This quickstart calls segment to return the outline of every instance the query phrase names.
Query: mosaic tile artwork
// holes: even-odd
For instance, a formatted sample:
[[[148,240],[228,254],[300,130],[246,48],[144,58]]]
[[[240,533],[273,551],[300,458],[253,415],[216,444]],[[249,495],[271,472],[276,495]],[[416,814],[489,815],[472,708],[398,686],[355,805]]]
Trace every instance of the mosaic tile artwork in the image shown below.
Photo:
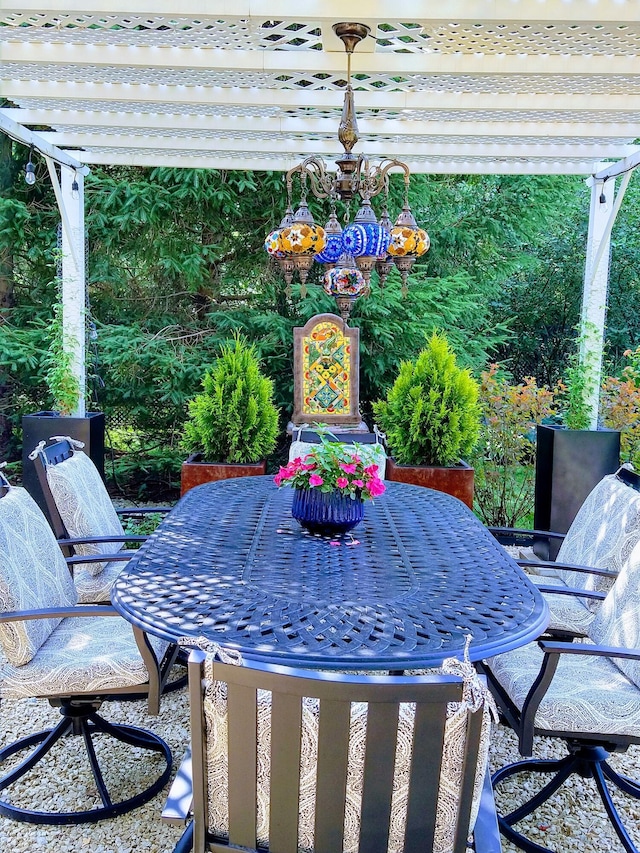
[[[329,321],[323,321],[312,327],[308,336],[302,339],[302,410],[305,415],[335,415],[348,414],[350,410],[350,376],[352,365],[350,340],[343,334],[342,325]]]

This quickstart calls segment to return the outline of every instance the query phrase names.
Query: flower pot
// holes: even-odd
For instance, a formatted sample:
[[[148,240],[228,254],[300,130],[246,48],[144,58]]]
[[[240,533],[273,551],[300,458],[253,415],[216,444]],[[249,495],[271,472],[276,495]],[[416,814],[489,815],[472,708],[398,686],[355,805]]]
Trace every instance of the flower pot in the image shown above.
[[[458,498],[471,509],[473,508],[474,484],[474,469],[463,461],[452,467],[399,465],[389,456],[386,466],[386,480],[401,482],[425,487],[444,492]]]
[[[182,465],[181,472],[181,496],[194,487],[209,482],[247,476],[257,476],[266,474],[266,461],[251,463],[210,463],[202,461],[202,453],[192,454]]]
[[[615,472],[619,466],[620,448],[620,433],[611,429],[588,430],[572,430],[556,425],[538,425],[536,433],[536,457],[534,523],[536,529],[566,533],[588,494],[605,475]],[[553,542],[549,546],[545,540],[534,544],[534,552],[542,559],[555,559],[561,542]]]
[[[349,496],[337,491],[323,492],[315,488],[294,490],[291,513],[300,525],[311,532],[332,536],[347,532],[359,524],[364,516],[364,502],[358,498],[353,499]]]

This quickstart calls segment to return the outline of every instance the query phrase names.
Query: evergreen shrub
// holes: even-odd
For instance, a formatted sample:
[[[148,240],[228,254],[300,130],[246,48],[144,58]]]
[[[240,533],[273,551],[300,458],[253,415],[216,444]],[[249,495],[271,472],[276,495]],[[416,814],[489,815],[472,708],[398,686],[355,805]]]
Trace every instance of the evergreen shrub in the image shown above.
[[[222,344],[219,357],[205,375],[202,384],[203,390],[189,402],[187,420],[185,424],[183,444],[187,451],[202,452],[207,462],[252,463],[265,458],[274,449],[279,429],[279,412],[273,401],[273,382],[261,373],[260,365],[255,348],[239,335],[233,339]]]
[[[478,384],[468,369],[461,369],[444,334],[434,333],[415,361],[401,362],[399,373],[385,400],[376,402],[373,407],[378,426],[385,433],[390,452],[397,463],[411,465],[453,466],[470,453],[478,438],[480,424],[479,391]]]

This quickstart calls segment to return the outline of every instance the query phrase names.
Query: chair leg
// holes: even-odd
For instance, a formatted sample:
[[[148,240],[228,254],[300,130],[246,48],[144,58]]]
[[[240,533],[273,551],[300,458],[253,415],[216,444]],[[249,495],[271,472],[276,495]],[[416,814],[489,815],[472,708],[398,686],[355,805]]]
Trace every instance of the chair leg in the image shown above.
[[[109,723],[96,712],[96,703],[63,701],[60,708],[63,718],[55,727],[21,739],[0,750],[0,767],[7,758],[23,750],[35,746],[34,750],[18,765],[0,779],[0,793],[24,776],[42,759],[62,736],[69,733],[82,736],[88,759],[102,805],[92,809],[67,812],[53,812],[34,810],[21,807],[0,798],[0,814],[18,821],[41,824],[68,824],[91,823],[121,815],[147,802],[164,788],[171,774],[172,758],[170,748],[161,738],[149,731],[135,727]],[[96,735],[108,736],[132,746],[160,753],[164,759],[163,770],[153,783],[129,799],[113,802],[102,774],[94,748],[93,739]]]
[[[626,853],[640,853],[631,839],[613,802],[607,784],[608,780],[630,796],[640,799],[640,784],[615,772],[606,761],[610,754],[603,747],[582,745],[575,743],[569,743],[569,756],[556,760],[525,759],[503,767],[492,776],[492,783],[494,788],[502,781],[521,772],[533,772],[554,773],[553,777],[540,791],[518,808],[505,815],[498,814],[498,823],[502,834],[518,847],[528,853],[554,853],[550,849],[535,842],[513,828],[514,824],[531,814],[557,791],[571,774],[576,773],[585,778],[593,778],[609,819]]]

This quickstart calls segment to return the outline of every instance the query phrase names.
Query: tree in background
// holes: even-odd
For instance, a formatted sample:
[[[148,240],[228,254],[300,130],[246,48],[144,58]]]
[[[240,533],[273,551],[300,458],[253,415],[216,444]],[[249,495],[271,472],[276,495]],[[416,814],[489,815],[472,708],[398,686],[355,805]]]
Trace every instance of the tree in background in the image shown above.
[[[274,380],[276,403],[287,411],[292,405],[292,330],[318,312],[335,311],[335,304],[320,287],[321,270],[313,270],[305,299],[294,285],[292,298],[285,297],[284,284],[262,250],[263,236],[283,215],[284,178],[281,174],[114,167],[94,170],[85,182],[86,224],[89,241],[89,290],[91,317],[98,333],[89,370],[96,406],[113,422],[124,422],[135,431],[143,456],[155,453],[179,461],[176,445],[186,414],[186,402],[198,389],[200,380],[221,342],[237,329],[254,342],[267,372]],[[555,310],[568,283],[571,264],[563,239],[575,241],[575,274],[580,281],[584,243],[578,235],[586,226],[588,193],[580,179],[521,176],[413,176],[410,197],[416,217],[432,235],[432,250],[413,267],[408,296],[402,299],[398,274],[394,272],[382,291],[374,278],[371,295],[356,302],[351,323],[361,327],[361,397],[366,415],[371,401],[385,395],[401,360],[414,358],[435,327],[446,333],[462,364],[478,374],[491,361],[508,359],[517,378],[537,348],[543,354],[546,331],[542,311],[533,311],[541,270],[548,270],[549,291],[537,301]],[[3,408],[16,426],[23,411],[50,407],[41,378],[46,350],[43,341],[55,296],[55,256],[58,210],[41,162],[36,164],[39,182],[27,192],[20,172],[27,154],[23,146],[12,146],[19,171],[0,201],[0,252],[12,252],[13,305],[5,310],[0,328],[0,383],[9,384]],[[401,181],[393,176],[390,192],[397,202],[401,194]],[[549,361],[559,365],[567,352],[561,343]],[[624,275],[627,288],[635,275],[633,264]],[[626,297],[612,294],[612,302],[620,301],[620,319]],[[625,334],[622,321],[616,331],[621,347]],[[629,227],[620,239],[632,239]]]

